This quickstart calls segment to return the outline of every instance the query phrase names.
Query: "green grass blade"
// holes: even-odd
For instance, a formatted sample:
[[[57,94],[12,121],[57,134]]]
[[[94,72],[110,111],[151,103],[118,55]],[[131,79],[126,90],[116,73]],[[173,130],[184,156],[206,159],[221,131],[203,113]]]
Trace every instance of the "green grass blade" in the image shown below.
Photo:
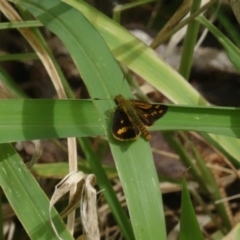
[[[61,179],[65,177],[69,172],[69,164],[66,162],[58,162],[56,163],[45,163],[35,164],[31,169],[31,173],[32,171],[34,175],[43,178]],[[117,177],[117,173],[115,168],[112,166],[111,166],[105,165],[107,166],[103,166],[106,172],[109,179],[115,178]],[[91,173],[91,171],[88,165],[85,161],[79,161],[78,164],[78,169],[86,174]]]
[[[23,53],[19,54],[5,54],[0,56],[0,62],[9,61],[15,60],[16,61],[32,60],[34,60],[39,59],[37,55],[38,54],[32,53]]]
[[[1,134],[0,139],[0,143],[18,141],[49,138],[81,137],[91,136],[92,137],[106,134],[102,125],[99,115],[91,101],[85,100],[34,100],[27,99],[23,100],[1,100],[0,103],[0,130]],[[227,136],[240,138],[240,122],[238,121],[240,114],[240,109],[236,108],[200,107],[173,106],[169,106],[167,114],[156,122],[149,130],[187,130],[227,135]],[[108,124],[112,124],[110,120],[113,117],[108,112],[114,109],[112,108],[107,112]],[[104,104],[105,100],[98,101]]]
[[[76,64],[79,69],[92,98],[104,98],[108,97],[111,99],[104,101],[93,101],[96,107],[102,122],[102,125],[109,138],[111,147],[120,177],[122,182],[135,235],[136,239],[153,239],[153,236],[159,239],[165,236],[164,216],[163,214],[160,190],[158,186],[158,180],[149,146],[145,141],[141,140],[134,143],[135,147],[130,146],[127,152],[123,152],[121,146],[117,146],[118,142],[114,140],[110,132],[109,125],[106,118],[106,114],[115,105],[110,97],[118,94],[121,88],[123,76],[111,53],[98,33],[80,13],[57,1],[46,1],[42,2],[36,1],[21,1],[21,3],[47,27],[61,38],[68,49]],[[135,175],[130,171],[126,171],[120,163],[123,158],[131,162],[130,166],[136,166],[136,161],[145,162],[137,167],[144,169],[146,164],[151,165],[150,170],[145,173],[145,188],[146,196],[152,195],[147,204],[151,207],[145,208],[146,200],[141,198],[141,185],[144,180],[138,181],[140,172],[143,171],[134,171]],[[131,97],[130,90],[126,86],[124,89],[125,96]],[[136,191],[133,191],[133,186],[137,191],[138,202],[133,201]],[[129,190],[125,182],[130,182],[134,183]],[[155,221],[148,223],[152,217]]]
[[[103,189],[103,193],[102,193],[108,202],[108,204],[112,212],[122,231],[125,238],[129,240],[134,239],[133,230],[132,230],[130,222],[122,208],[108,178],[107,179],[107,174],[104,170],[101,164],[101,162],[99,158],[95,152],[94,152],[90,143],[88,139],[80,139],[81,144],[84,154],[85,155],[91,169],[95,175],[97,179],[98,184],[101,189]]]
[[[221,239],[234,239],[232,240],[237,239],[235,240],[240,239],[240,223],[237,223],[233,228],[230,233],[229,233],[223,238],[223,236],[219,236],[222,237]],[[220,237],[216,238],[219,239],[219,238]]]
[[[0,100],[0,107],[1,111],[0,120],[0,132],[1,130],[0,142],[10,142],[12,141],[36,139],[65,137],[76,136],[88,136],[105,135],[102,126],[99,122],[98,114],[90,101],[83,101],[85,103],[78,105],[82,101],[67,100],[13,100]]]
[[[84,2],[83,1],[69,0],[63,0],[77,9],[82,12],[101,34],[114,54],[115,58],[123,64],[127,65],[127,67],[142,77],[175,103],[179,104],[196,105],[206,105],[207,103],[195,89],[190,86],[181,76],[159,58],[154,51],[141,42],[133,36],[128,31],[109,19],[101,13]],[[240,161],[240,151],[239,153],[240,142],[238,139],[234,139],[223,136],[217,136],[212,134],[211,137],[226,151],[237,160]],[[232,48],[231,42],[227,42],[228,46],[226,46],[230,49],[229,53],[233,54],[231,58],[236,58],[235,64],[240,62],[232,49],[235,49],[237,53],[239,50]],[[218,37],[221,41],[221,36]]]
[[[210,22],[204,17],[200,15],[197,19],[201,24],[208,28],[210,32],[214,35],[219,42],[224,47],[227,54],[228,54],[229,58],[237,70],[240,71],[240,52],[239,48],[234,45],[225,35],[221,32]],[[239,161],[240,161],[240,157],[239,152],[240,141],[235,139],[220,136],[216,136],[211,134],[210,137],[212,137],[214,141],[215,141],[227,152],[232,156]]]
[[[151,239],[154,237],[164,238],[165,234],[165,230],[159,189],[155,187],[159,184],[158,183],[149,147],[143,139],[139,139],[137,142],[129,143],[119,143],[112,138],[110,131],[109,110],[113,108],[114,104],[111,97],[119,93],[122,83],[122,74],[101,38],[81,14],[56,1],[19,1],[22,3],[52,31],[60,37],[68,49],[80,71],[90,93],[93,98],[109,98],[109,100],[103,101],[94,101],[97,111],[95,111],[95,119],[101,119],[97,126],[101,126],[102,133],[108,136],[127,200],[136,238]],[[132,36],[132,42],[121,45],[115,38],[117,44],[113,51],[119,59],[128,64],[133,69],[143,68],[142,72],[149,80],[152,75],[152,83],[158,86],[159,90],[161,86],[167,95],[176,102],[201,104],[205,104],[205,102],[196,91],[195,91],[177,74],[159,60],[153,51],[151,51]],[[86,11],[93,13],[93,21],[100,23],[99,15],[92,12],[88,8]],[[131,97],[130,90],[126,86],[123,90],[124,96]],[[83,123],[86,119],[87,114],[84,111],[79,117]],[[126,37],[125,32],[123,39],[120,33],[116,32],[121,41]],[[77,134],[81,131],[81,135],[87,133],[79,129]],[[60,129],[57,129],[54,133],[59,134]],[[180,94],[182,89],[187,94]],[[148,61],[150,66],[144,67]],[[85,125],[85,131],[89,130],[87,126]],[[235,134],[230,129],[231,135]],[[150,224],[149,219],[154,220]],[[78,122],[76,117],[74,123]],[[152,196],[148,199],[146,196]],[[157,81],[160,77],[161,81]],[[177,85],[173,85],[176,81]],[[64,120],[68,121],[66,117]]]
[[[191,201],[190,197],[185,180],[184,178],[182,185],[182,191],[181,208],[180,227],[180,234],[179,239],[182,240],[201,240],[205,239],[203,237],[198,223],[196,217]]]
[[[199,185],[200,191],[201,192],[209,193],[213,202],[220,199],[221,197],[218,187],[210,171],[206,166],[205,162],[202,158],[193,144],[188,138],[186,134],[180,132],[181,137],[184,141],[189,147],[188,151],[184,148],[182,143],[179,140],[174,134],[174,132],[163,132],[163,135],[172,148],[179,156],[185,166],[191,174],[197,181]],[[224,226],[229,229],[231,228],[228,217],[226,213],[226,210],[222,203],[215,206],[219,215],[223,220],[222,227],[216,220],[213,214],[210,213],[207,207],[203,210],[211,216],[212,220],[219,228],[223,229],[223,225]],[[203,203],[196,193],[195,195],[201,202],[201,206]],[[191,155],[187,152],[192,152],[195,153]],[[194,158],[197,161],[193,161]]]
[[[56,239],[56,235],[54,232],[50,223],[49,214],[49,201],[30,172],[26,168],[22,161],[22,160],[13,147],[9,144],[0,144],[0,184],[6,196],[14,211],[23,225],[28,234],[31,239]],[[73,239],[68,232],[65,226],[56,211],[52,211],[52,215],[55,225],[58,230],[60,236],[64,239]]]
[[[169,109],[166,115],[161,119],[156,122],[152,128],[153,130],[157,129],[170,130],[190,130],[204,132],[212,133],[234,137],[240,138],[239,131],[239,127],[238,120],[240,116],[240,108],[208,107],[193,107],[173,106],[169,106]]]
[[[160,59],[156,54],[154,50],[147,46],[139,40],[128,31],[115,22],[111,20],[98,11],[87,4],[83,1],[69,0],[64,0],[64,1],[82,12],[85,16],[96,28],[102,36],[108,45],[117,60],[128,67],[131,70],[135,72],[155,87],[171,100],[176,103],[187,104],[205,105],[206,101],[202,98],[198,92],[192,88],[190,84],[175,71]],[[187,92],[187,94],[182,94],[182,92]]]
[[[237,26],[236,26],[232,23],[230,17],[229,19],[229,15],[224,9],[224,8],[214,5],[213,6],[214,15],[215,13],[217,16],[217,18],[222,26],[224,27],[224,32],[225,30],[228,37],[232,40],[235,45],[239,46],[240,42],[240,35]]]
[[[0,23],[0,30],[15,28],[19,28],[34,27],[39,27],[43,25],[38,21],[34,20],[30,21],[16,22],[14,22]]]
[[[13,80],[9,75],[2,67],[0,64],[0,78],[3,85],[4,83],[4,85],[8,90],[12,96],[12,97],[16,97],[16,98],[20,97],[24,97],[26,96],[23,92],[19,87]]]
[[[221,45],[225,48],[226,52],[227,53],[229,58],[237,70],[240,71],[240,52],[239,48],[234,45],[224,34],[220,31],[209,21],[203,16],[199,16],[198,18],[197,16],[197,20],[203,25],[214,35]]]
[[[219,187],[214,178],[212,173],[207,167],[204,160],[201,155],[198,151],[193,145],[192,143],[191,143],[195,159],[196,159],[196,163],[198,166],[201,172],[201,175],[204,176],[204,180],[207,188],[208,188],[210,195],[213,201],[214,202],[220,199],[222,199],[222,195],[219,189]],[[222,231],[224,232],[231,230],[231,223],[229,215],[227,212],[226,206],[222,203],[220,204],[216,204],[215,208],[216,208],[218,212],[221,217],[223,224]]]
[[[208,143],[210,145],[211,145],[223,154],[224,154],[224,156],[232,162],[236,168],[240,168],[240,162],[236,159],[230,154],[229,153],[229,152],[222,148],[223,147],[219,145],[218,142],[214,141],[215,140],[208,135],[210,134],[202,133],[201,134],[205,139]],[[230,142],[230,138],[229,137],[228,142]],[[234,146],[233,149],[234,151]]]
[[[1,228],[0,233],[0,239],[4,239],[3,228],[4,230],[4,220],[3,211],[3,207],[1,207],[0,212],[0,224]],[[2,197],[1,195],[0,197],[0,202],[1,206],[3,206]]]
[[[198,35],[199,29],[199,23],[196,21],[192,21],[188,24],[186,33],[184,39],[182,51],[180,64],[179,68],[179,72],[182,76],[188,80],[189,80],[189,75],[190,75],[193,58],[194,51],[194,47],[196,43]],[[201,1],[199,0],[194,0],[196,1],[192,2],[191,11],[191,15],[198,10],[201,4]]]

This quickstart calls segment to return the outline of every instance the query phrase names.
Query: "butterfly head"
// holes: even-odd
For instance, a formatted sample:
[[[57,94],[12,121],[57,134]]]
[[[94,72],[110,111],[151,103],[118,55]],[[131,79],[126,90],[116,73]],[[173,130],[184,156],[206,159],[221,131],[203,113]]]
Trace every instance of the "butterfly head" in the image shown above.
[[[124,97],[123,96],[119,94],[120,95],[116,95],[114,98],[114,102],[116,103],[116,105],[122,104],[120,103],[124,101]]]

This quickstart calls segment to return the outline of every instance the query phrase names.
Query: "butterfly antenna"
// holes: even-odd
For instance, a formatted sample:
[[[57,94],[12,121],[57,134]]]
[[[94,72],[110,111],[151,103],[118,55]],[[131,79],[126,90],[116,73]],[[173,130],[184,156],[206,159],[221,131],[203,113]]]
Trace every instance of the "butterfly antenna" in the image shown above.
[[[125,74],[124,76],[123,74],[123,79],[120,93],[122,94],[123,90],[124,83],[126,80]]]

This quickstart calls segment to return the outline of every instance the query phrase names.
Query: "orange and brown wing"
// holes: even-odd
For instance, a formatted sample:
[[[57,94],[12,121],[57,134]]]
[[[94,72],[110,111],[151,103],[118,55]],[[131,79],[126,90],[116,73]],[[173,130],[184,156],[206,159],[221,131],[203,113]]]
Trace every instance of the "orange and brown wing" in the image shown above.
[[[140,130],[132,123],[128,116],[121,108],[117,108],[115,112],[114,111],[114,116],[113,120],[112,129],[113,136],[117,139],[123,141],[136,139],[140,134]]]
[[[137,111],[138,115],[145,126],[150,126],[157,120],[163,116],[167,111],[168,107],[164,105],[160,104],[152,104],[136,100],[131,100],[132,105],[136,111]]]

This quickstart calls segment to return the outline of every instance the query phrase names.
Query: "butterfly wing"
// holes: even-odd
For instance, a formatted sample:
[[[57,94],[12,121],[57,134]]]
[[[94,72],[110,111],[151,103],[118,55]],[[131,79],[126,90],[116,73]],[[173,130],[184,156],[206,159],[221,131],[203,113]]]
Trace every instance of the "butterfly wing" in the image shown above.
[[[136,100],[131,100],[132,105],[138,114],[141,120],[145,126],[151,126],[155,121],[163,116],[166,112],[168,108],[167,106],[159,104],[152,104]]]
[[[112,127],[112,132],[115,138],[122,141],[134,139],[138,136],[140,135],[140,130],[135,126],[133,124],[126,113],[118,107],[114,113],[114,115]]]

